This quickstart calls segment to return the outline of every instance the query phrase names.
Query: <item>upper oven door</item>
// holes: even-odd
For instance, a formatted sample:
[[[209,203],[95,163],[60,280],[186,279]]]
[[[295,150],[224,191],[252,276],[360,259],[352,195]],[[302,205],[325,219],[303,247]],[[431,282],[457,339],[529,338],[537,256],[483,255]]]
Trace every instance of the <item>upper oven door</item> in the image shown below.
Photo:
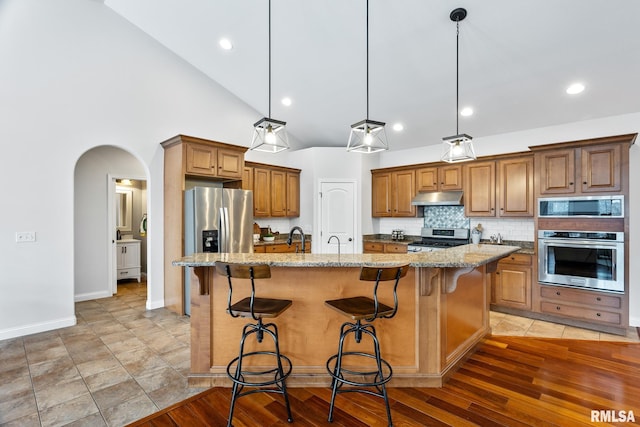
[[[616,292],[624,292],[624,244],[620,242],[595,242],[586,240],[564,239],[538,239],[539,258],[538,263],[539,281],[546,284],[570,286]]]

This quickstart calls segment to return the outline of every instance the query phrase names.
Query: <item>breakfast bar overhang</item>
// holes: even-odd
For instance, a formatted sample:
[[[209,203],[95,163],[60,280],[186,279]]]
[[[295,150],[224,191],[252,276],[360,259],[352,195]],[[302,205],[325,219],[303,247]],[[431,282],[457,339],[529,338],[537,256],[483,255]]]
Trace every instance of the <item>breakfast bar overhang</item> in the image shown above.
[[[515,246],[471,244],[434,252],[411,254],[256,254],[199,253],[173,261],[174,266],[188,267],[191,275],[191,367],[188,385],[195,387],[231,386],[226,371],[227,364],[238,354],[238,338],[247,319],[234,319],[226,313],[228,288],[226,278],[215,273],[215,263],[219,261],[235,263],[271,265],[272,278],[256,282],[256,294],[261,297],[284,298],[293,300],[293,306],[276,320],[280,334],[280,350],[292,360],[293,370],[286,383],[291,386],[328,386],[331,381],[326,369],[326,361],[336,350],[339,331],[344,318],[324,305],[324,301],[338,298],[371,294],[371,285],[359,280],[360,266],[388,266],[408,264],[412,267],[398,287],[399,309],[395,318],[376,322],[383,357],[394,367],[390,386],[440,387],[449,375],[489,332],[490,274],[500,259],[518,250]],[[393,297],[381,293],[381,301]]]

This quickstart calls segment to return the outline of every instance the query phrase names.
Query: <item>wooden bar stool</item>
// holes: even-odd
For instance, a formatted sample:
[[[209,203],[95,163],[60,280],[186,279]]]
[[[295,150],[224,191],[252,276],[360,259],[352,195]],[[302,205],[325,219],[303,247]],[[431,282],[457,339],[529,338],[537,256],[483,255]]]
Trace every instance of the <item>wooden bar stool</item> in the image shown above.
[[[337,354],[330,357],[327,362],[327,369],[332,378],[332,394],[328,420],[332,423],[335,399],[337,394],[351,392],[359,392],[381,397],[385,400],[388,421],[388,425],[392,426],[391,413],[385,384],[392,378],[392,366],[381,357],[379,343],[373,323],[376,318],[391,318],[395,316],[398,306],[397,287],[400,279],[407,274],[409,265],[390,267],[372,267],[362,266],[359,280],[364,281],[376,282],[373,288],[373,298],[362,296],[325,301],[326,305],[356,322],[346,322],[342,324]],[[343,351],[345,340],[350,334],[354,335],[355,342],[360,343],[364,334],[372,338],[373,345],[373,353],[357,351]],[[393,307],[380,302],[378,298],[378,290],[381,282],[393,282]],[[349,368],[344,360],[366,362],[372,358],[375,362],[375,367],[367,368]],[[352,387],[341,388],[346,384]],[[363,365],[351,362],[356,366]]]
[[[233,388],[227,427],[231,426],[236,399],[240,397],[259,392],[267,392],[283,394],[289,422],[293,422],[285,381],[292,371],[292,365],[290,359],[280,353],[277,326],[273,323],[263,323],[263,318],[275,318],[288,309],[292,304],[291,300],[264,298],[255,297],[255,279],[267,279],[271,277],[270,267],[266,265],[250,265],[216,262],[216,273],[227,277],[229,287],[227,312],[233,317],[242,317],[251,318],[258,323],[249,323],[244,326],[240,342],[239,356],[233,359],[227,366],[227,373],[233,383]],[[274,342],[274,350],[245,352],[244,348],[246,339],[254,333],[258,343],[262,343],[265,334],[270,335]],[[232,296],[233,290],[232,279],[249,279],[251,283],[251,295],[232,304]],[[266,356],[275,358],[274,368],[254,368],[243,366],[246,358],[262,359]],[[251,387],[249,391],[243,391],[245,387]]]

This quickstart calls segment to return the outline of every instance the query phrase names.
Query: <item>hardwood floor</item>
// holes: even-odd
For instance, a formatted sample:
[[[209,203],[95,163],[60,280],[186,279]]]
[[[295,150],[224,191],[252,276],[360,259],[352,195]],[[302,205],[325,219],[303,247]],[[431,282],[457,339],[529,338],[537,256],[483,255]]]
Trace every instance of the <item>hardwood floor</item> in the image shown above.
[[[640,344],[633,343],[493,336],[486,340],[478,349],[452,376],[443,388],[389,388],[394,426],[574,426],[640,424]],[[381,399],[356,393],[338,396],[333,424],[326,421],[331,394],[329,388],[289,388],[295,426],[386,426],[384,406]],[[213,388],[136,422],[130,426],[225,426],[230,400],[230,388]],[[288,426],[281,396],[259,393],[238,399],[234,418],[234,426]],[[597,418],[592,421],[592,410]]]

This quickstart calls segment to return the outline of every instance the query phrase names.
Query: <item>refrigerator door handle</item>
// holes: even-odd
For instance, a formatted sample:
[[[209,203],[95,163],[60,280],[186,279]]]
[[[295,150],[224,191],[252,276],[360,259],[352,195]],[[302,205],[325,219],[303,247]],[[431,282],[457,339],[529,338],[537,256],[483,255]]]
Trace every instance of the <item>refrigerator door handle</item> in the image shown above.
[[[230,230],[228,209],[225,207],[220,209],[220,215],[221,225],[220,229],[221,233],[221,245],[220,252],[226,253],[230,252]]]

